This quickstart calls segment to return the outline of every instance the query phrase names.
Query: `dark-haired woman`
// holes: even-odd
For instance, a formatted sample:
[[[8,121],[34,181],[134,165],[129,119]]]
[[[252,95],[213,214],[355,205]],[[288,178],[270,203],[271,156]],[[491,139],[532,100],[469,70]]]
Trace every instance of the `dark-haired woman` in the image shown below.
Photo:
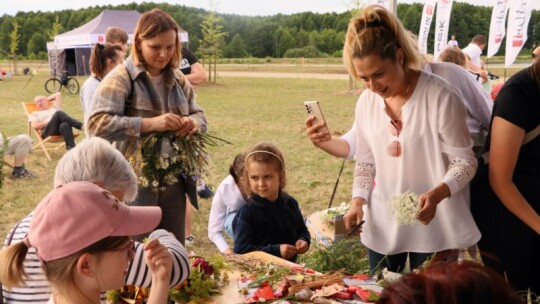
[[[491,126],[486,145],[489,150],[489,170],[480,170],[471,187],[472,210],[483,237],[478,244],[484,263],[505,274],[509,281],[517,290],[524,291],[528,289],[539,295],[540,289],[540,207],[540,61],[510,77],[504,85],[495,100]]]

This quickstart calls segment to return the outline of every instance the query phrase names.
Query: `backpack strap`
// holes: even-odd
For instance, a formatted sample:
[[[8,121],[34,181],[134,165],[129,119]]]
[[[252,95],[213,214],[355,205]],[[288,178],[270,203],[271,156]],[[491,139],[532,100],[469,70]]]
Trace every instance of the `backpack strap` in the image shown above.
[[[540,135],[540,123],[536,128],[532,130],[525,134],[524,139],[522,143],[522,146],[528,143],[534,139],[539,135]]]
[[[536,128],[532,130],[525,134],[523,141],[521,145],[522,146],[523,146],[530,142],[534,139],[539,135],[540,135],[540,123]],[[479,163],[479,165],[484,164],[488,164],[489,162],[489,151],[487,151],[482,154],[482,155],[478,157]]]

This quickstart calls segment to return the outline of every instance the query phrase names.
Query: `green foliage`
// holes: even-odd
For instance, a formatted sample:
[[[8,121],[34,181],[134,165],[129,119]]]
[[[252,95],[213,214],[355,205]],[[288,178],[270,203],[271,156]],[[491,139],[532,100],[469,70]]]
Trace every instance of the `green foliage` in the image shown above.
[[[42,52],[46,52],[46,46],[47,42],[48,42],[46,37],[43,33],[38,31],[34,33],[28,42],[27,49],[27,53],[29,56],[32,55],[37,55]]]
[[[224,38],[228,33],[223,31],[222,19],[215,11],[210,11],[203,20],[201,26],[202,38],[201,45],[203,49],[203,52],[206,52],[210,54],[215,54],[220,51],[220,48]]]
[[[50,30],[48,31],[47,32],[47,37],[49,41],[53,41],[55,36],[59,34],[61,32],[62,28],[62,26],[60,22],[59,21],[59,17],[57,16],[55,16],[55,20],[52,25]]]
[[[295,48],[287,50],[283,56],[283,57],[290,58],[315,58],[328,57],[328,54],[326,54],[320,51],[314,46],[310,45],[302,48]]]
[[[299,256],[298,263],[305,263],[306,267],[322,272],[336,271],[344,268],[347,273],[369,273],[369,263],[367,257],[367,252],[364,246],[359,241],[357,237],[336,242],[327,247],[317,244],[312,244],[310,249],[307,254]]]
[[[4,165],[3,158],[4,160],[4,155],[8,147],[8,141],[6,136],[4,133],[0,133],[1,146],[0,149],[0,190],[2,189],[4,180]]]
[[[220,14],[216,11],[208,12],[202,9],[164,3],[143,2],[139,4],[96,6],[78,10],[65,10],[58,12],[19,12],[16,17],[6,15],[0,16],[0,48],[7,51],[10,41],[9,35],[12,29],[11,22],[16,19],[20,26],[19,30],[21,43],[17,51],[20,55],[27,56],[32,53],[36,54],[36,45],[31,48],[29,42],[35,33],[39,32],[46,36],[47,41],[52,41],[55,35],[80,26],[97,16],[103,9],[123,9],[136,10],[142,13],[157,7],[171,14],[181,27],[189,32],[191,49],[195,51],[199,50],[199,39],[210,44],[200,43],[203,48],[218,46],[225,56],[237,58],[249,55],[260,58],[268,56],[282,57],[288,49],[304,47],[310,45],[316,46],[319,50],[328,54],[333,54],[343,48],[343,37],[350,19],[366,2],[365,0],[349,0],[349,11],[341,13],[329,13],[319,14],[308,12],[289,15],[282,15],[249,17],[229,14]],[[488,35],[492,7],[473,5],[454,1],[451,17],[449,35],[454,34],[462,47],[466,46],[474,35],[479,34]],[[414,34],[418,34],[423,5],[419,3],[408,4],[400,3],[397,8],[398,15],[404,26]],[[540,44],[540,11],[533,10],[528,29],[529,38],[525,44],[523,52],[529,53],[532,48]],[[232,43],[237,34],[245,44],[245,55],[240,56],[241,49],[231,49],[232,46],[238,46],[237,42]],[[430,31],[427,50],[432,53],[435,27],[433,22]],[[503,41],[499,54],[504,54],[506,41]],[[5,53],[0,53],[0,58],[6,58]],[[227,32],[231,35],[213,35]]]
[[[280,26],[274,33],[273,39],[275,43],[275,57],[279,57],[278,58],[282,57],[285,52],[295,46],[295,41],[293,36],[289,30],[290,29],[286,28]]]
[[[225,57],[234,58],[243,58],[247,56],[246,46],[242,38],[239,34],[236,34],[228,45],[224,51],[224,55]]]
[[[17,50],[19,45],[19,41],[20,35],[18,32],[19,26],[16,20],[12,20],[12,26],[13,28],[9,35],[10,39],[9,51],[11,55],[16,55]]]

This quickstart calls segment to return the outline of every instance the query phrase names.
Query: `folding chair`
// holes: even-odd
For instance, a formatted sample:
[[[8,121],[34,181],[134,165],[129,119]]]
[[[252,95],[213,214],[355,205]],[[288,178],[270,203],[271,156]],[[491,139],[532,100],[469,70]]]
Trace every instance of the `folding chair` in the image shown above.
[[[12,165],[8,162],[3,159],[0,161],[5,165],[11,168],[14,168],[13,165]]]
[[[65,146],[65,143],[63,137],[59,135],[53,135],[43,139],[39,131],[33,128],[30,121],[28,121],[28,135],[32,138],[32,133],[37,137],[38,143],[34,145],[33,150],[35,150],[38,146],[42,149],[46,156],[49,161],[52,160],[47,147],[46,144],[52,143],[56,144],[50,148],[53,149],[57,149]],[[31,113],[38,110],[37,106],[35,102],[21,102],[28,119],[30,118]],[[78,137],[78,133],[74,133],[74,137]],[[51,103],[49,107],[53,106]]]

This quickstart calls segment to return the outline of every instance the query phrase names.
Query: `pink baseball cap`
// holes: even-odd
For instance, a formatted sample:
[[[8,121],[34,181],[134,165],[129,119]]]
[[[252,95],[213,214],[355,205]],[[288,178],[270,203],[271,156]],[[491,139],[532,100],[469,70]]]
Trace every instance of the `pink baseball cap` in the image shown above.
[[[151,231],[160,223],[162,213],[160,207],[138,207],[128,206],[121,202],[106,190],[92,183],[86,182],[72,182],[57,186],[39,204],[34,212],[27,237],[28,245],[36,248],[39,256],[44,261],[50,261],[66,257],[79,251],[109,236],[126,236],[139,235]]]

